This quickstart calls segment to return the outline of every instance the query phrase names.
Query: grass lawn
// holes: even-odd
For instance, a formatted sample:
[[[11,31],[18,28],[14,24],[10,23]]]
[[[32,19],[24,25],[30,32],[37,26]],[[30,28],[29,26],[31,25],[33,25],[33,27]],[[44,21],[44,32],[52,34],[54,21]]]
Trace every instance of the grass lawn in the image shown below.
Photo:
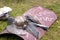
[[[19,0],[19,3],[16,2],[16,0],[11,1],[13,0],[1,0],[0,3],[0,7],[7,6],[11,7],[13,10],[10,15],[13,17],[15,17],[19,15],[21,15],[30,8],[33,7],[38,6],[42,6],[55,12],[58,17],[56,21],[56,23],[55,21],[53,25],[51,25],[51,26],[44,36],[40,39],[43,40],[60,40],[60,0]],[[4,21],[0,21],[0,33],[7,25],[7,21],[3,22]],[[18,40],[18,38],[14,37],[3,37],[5,38],[0,38],[0,40]]]

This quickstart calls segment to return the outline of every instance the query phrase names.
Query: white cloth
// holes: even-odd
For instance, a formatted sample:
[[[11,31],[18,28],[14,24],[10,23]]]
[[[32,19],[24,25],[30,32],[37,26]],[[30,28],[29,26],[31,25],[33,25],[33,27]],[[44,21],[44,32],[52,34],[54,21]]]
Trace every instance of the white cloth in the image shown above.
[[[0,17],[3,16],[3,12],[0,8]]]
[[[9,7],[4,6],[3,8],[0,8],[0,17],[4,15],[4,14],[12,11],[13,10]]]
[[[3,10],[3,13],[11,12],[13,10],[9,7],[4,6],[2,10]]]

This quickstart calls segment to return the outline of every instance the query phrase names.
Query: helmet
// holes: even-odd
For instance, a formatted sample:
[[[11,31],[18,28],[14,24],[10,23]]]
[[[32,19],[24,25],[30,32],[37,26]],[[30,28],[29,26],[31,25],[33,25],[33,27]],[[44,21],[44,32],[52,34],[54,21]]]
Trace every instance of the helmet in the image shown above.
[[[25,17],[21,16],[17,16],[15,19],[14,24],[18,26],[18,28],[22,28],[26,26],[27,22]]]

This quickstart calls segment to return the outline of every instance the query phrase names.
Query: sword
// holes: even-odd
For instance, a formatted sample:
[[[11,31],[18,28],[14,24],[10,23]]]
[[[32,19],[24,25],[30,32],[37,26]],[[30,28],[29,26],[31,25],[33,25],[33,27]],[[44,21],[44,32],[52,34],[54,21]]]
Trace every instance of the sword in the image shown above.
[[[41,24],[35,23],[32,22],[32,24],[36,26],[37,27],[43,28],[42,29],[47,31],[49,27]]]

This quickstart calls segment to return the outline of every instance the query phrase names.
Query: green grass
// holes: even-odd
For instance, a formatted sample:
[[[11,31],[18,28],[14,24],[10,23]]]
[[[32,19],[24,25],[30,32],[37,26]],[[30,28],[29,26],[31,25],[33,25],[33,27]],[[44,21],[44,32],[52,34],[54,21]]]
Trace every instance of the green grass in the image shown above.
[[[54,21],[54,23],[46,33],[41,39],[42,40],[60,40],[60,0],[20,0],[22,1],[19,0],[19,3],[15,2],[17,0],[12,0],[14,1],[10,0],[9,1],[7,0],[2,0],[4,1],[0,1],[0,7],[7,6],[11,7],[13,10],[10,15],[13,17],[15,17],[19,15],[21,15],[30,8],[33,7],[38,6],[42,6],[55,12],[58,18],[57,19],[55,23]],[[0,31],[1,31],[7,26],[7,22],[6,21],[4,22],[0,21]],[[7,40],[7,38],[2,38],[2,40]],[[10,40],[12,40],[13,37],[9,39]],[[0,40],[1,40],[1,39],[0,38]],[[16,38],[16,40],[17,40],[17,39]]]

